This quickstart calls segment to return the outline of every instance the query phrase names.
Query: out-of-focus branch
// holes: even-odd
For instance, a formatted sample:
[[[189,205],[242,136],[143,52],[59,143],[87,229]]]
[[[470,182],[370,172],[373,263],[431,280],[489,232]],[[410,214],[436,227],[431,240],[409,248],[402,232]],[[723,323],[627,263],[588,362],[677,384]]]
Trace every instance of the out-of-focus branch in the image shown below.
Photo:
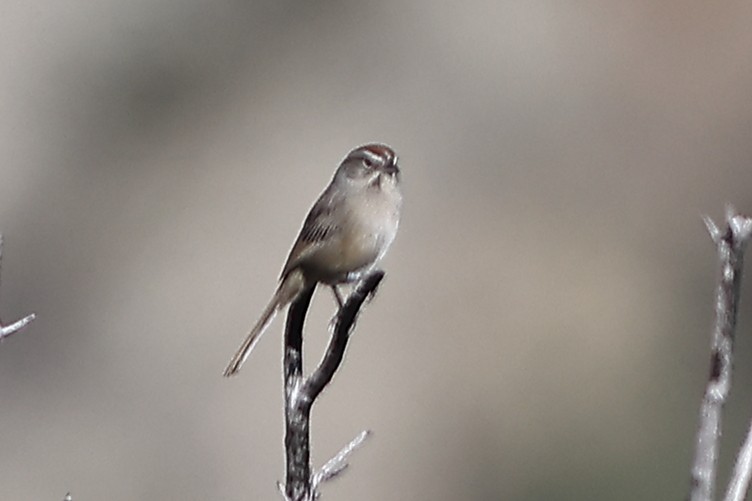
[[[332,336],[325,354],[320,364],[307,379],[303,377],[302,335],[304,322],[314,289],[307,290],[290,306],[285,331],[284,375],[285,381],[285,417],[286,483],[278,485],[286,501],[312,501],[318,497],[318,488],[320,484],[336,476],[346,468],[349,455],[360,446],[368,436],[369,432],[363,432],[346,446],[318,472],[311,474],[310,457],[310,416],[313,403],[324,388],[330,381],[342,362],[348,341],[362,306],[368,297],[373,294],[384,276],[383,272],[375,271],[363,280],[348,298],[337,315]]]
[[[728,487],[724,501],[745,501],[748,492],[752,475],[752,423],[751,423],[744,443],[741,448],[736,460],[735,466],[729,481]]]
[[[712,334],[710,374],[701,406],[699,429],[697,435],[695,455],[691,472],[692,476],[690,501],[712,501],[714,497],[719,440],[721,433],[721,420],[723,408],[731,386],[733,346],[740,292],[744,249],[752,234],[752,219],[735,213],[729,206],[726,216],[726,227],[720,230],[708,217],[704,219],[711,237],[716,245],[721,267],[719,280],[715,297],[715,321]]]
[[[317,472],[313,475],[311,483],[311,488],[314,493],[318,492],[319,485],[334,478],[344,471],[349,465],[348,461],[351,454],[362,445],[372,432],[369,430],[364,430],[357,436],[331,459]]]
[[[35,319],[35,314],[33,313],[7,326],[0,321],[0,341],[9,336],[21,330],[25,327],[32,321]],[[2,234],[0,234],[0,273],[2,270],[2,262],[3,240]]]
[[[0,326],[0,340],[1,340],[21,330],[25,327],[32,321],[37,317],[33,313],[7,326]]]

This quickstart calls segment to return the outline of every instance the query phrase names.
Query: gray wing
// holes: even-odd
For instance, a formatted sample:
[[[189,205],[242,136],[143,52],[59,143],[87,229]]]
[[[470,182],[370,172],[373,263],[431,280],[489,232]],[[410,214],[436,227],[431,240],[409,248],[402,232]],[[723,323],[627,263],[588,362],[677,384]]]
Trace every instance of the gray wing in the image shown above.
[[[335,232],[337,228],[332,219],[332,207],[327,205],[315,205],[309,213],[300,232],[298,239],[300,242],[317,243],[325,240]]]
[[[309,212],[305,220],[293,247],[290,252],[280,277],[283,277],[296,267],[321,245],[339,233],[340,229],[335,212],[338,197],[329,186],[321,195]]]

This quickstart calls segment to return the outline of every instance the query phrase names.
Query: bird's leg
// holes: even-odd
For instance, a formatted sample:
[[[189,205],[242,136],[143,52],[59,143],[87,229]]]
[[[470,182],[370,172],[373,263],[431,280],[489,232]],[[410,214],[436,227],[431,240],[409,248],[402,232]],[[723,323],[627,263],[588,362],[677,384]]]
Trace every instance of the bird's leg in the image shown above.
[[[331,289],[333,293],[335,299],[338,304],[338,309],[336,313],[331,317],[329,324],[330,331],[334,329],[339,313],[342,308],[344,304],[342,297],[336,285],[330,285]]]
[[[344,303],[340,293],[336,285],[331,285],[331,289],[338,304],[339,309],[343,308]]]

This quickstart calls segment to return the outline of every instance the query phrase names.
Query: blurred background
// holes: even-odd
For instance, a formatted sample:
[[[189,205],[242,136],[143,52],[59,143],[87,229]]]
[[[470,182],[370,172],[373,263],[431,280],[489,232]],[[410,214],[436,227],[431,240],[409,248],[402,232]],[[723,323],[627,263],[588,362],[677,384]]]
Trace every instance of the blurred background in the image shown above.
[[[313,410],[313,462],[318,467],[365,427],[375,434],[342,478],[324,487],[323,500],[648,500],[681,499],[686,495],[699,406],[708,368],[717,255],[699,216],[721,219],[726,202],[752,212],[752,3],[739,1],[531,2],[326,1],[322,2],[199,0],[30,2],[7,0],[0,7],[0,229],[5,237],[0,313],[7,323],[35,311],[39,319],[0,346],[0,499],[60,500],[70,490],[75,500],[280,499],[274,483],[284,477],[281,363],[281,318],[236,379],[222,379],[221,371],[272,293],[281,266],[306,212],[348,150],[367,141],[385,141],[400,153],[406,202],[400,234],[384,265],[388,273],[377,299],[365,310],[343,366]],[[735,381],[727,412],[720,474],[725,479],[752,408],[752,290],[748,282],[742,299]],[[319,360],[334,304],[328,293],[317,295],[307,334],[308,361]]]

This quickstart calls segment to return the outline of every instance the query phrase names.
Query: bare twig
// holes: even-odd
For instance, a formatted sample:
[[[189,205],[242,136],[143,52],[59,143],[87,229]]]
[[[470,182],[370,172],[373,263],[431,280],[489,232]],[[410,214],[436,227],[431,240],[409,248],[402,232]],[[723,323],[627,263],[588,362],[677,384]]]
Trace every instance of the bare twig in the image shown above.
[[[17,321],[12,324],[5,326],[0,325],[0,341],[9,336],[21,330],[25,327],[32,321],[36,318],[36,315],[33,313]]]
[[[321,483],[334,477],[345,469],[350,454],[361,445],[369,433],[364,431],[344,448],[315,475],[311,475],[310,454],[310,416],[312,405],[325,386],[329,383],[342,361],[349,337],[353,329],[359,312],[366,299],[373,294],[384,276],[384,272],[376,271],[365,278],[353,292],[337,314],[335,325],[327,350],[320,364],[307,379],[303,377],[302,335],[304,322],[314,289],[307,290],[290,306],[285,331],[284,373],[285,381],[285,410],[286,432],[285,438],[286,460],[286,483],[278,485],[286,501],[312,501],[318,497],[318,487]]]
[[[322,466],[320,470],[313,475],[312,482],[312,490],[317,493],[319,485],[334,478],[344,471],[349,465],[348,461],[351,454],[360,447],[371,434],[371,430],[364,430],[349,443],[338,452],[335,456]]]
[[[749,490],[750,480],[752,476],[752,422],[749,431],[737,457],[735,466],[729,481],[728,489],[724,501],[744,501]]]
[[[737,214],[729,206],[726,216],[726,226],[722,231],[706,216],[705,221],[710,235],[716,246],[721,265],[720,277],[716,291],[715,312],[715,321],[712,335],[710,375],[701,406],[700,420],[695,453],[692,469],[692,480],[689,500],[694,501],[712,501],[714,497],[719,438],[721,434],[721,421],[722,411],[731,386],[733,346],[740,292],[744,248],[752,235],[752,219]]]
[[[9,336],[21,330],[25,327],[32,321],[35,319],[35,314],[33,313],[24,318],[6,326],[0,320],[0,341]],[[2,262],[3,240],[2,234],[0,234],[0,273],[2,270]]]

